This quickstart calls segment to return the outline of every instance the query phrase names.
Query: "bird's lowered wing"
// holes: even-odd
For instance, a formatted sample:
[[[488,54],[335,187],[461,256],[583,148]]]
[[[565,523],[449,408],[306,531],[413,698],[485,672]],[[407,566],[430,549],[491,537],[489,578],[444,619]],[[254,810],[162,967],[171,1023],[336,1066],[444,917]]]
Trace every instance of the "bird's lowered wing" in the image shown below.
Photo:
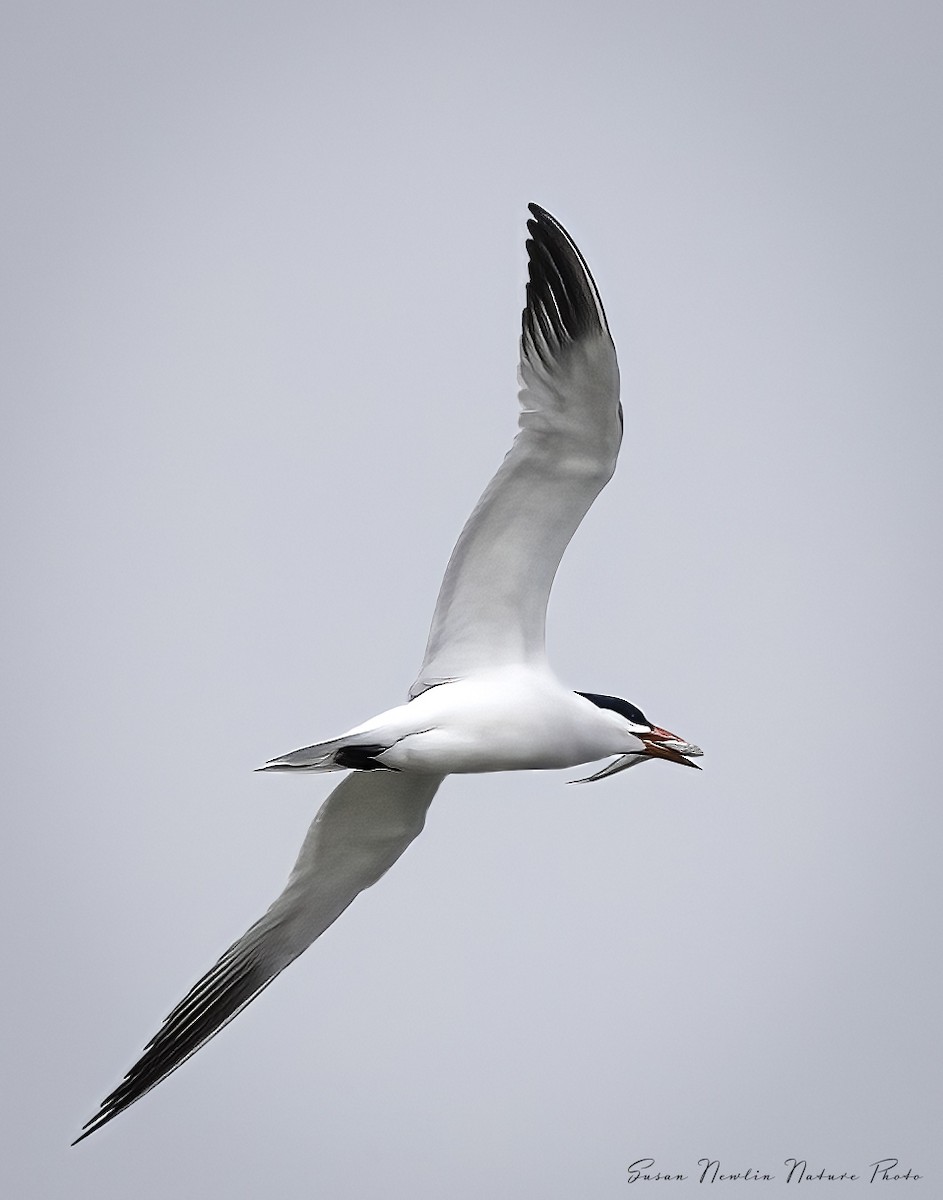
[[[359,892],[377,882],[423,828],[427,811],[443,776],[378,772],[353,772],[328,796],[311,825],[285,889],[260,920],[241,937],[197,983],[169,1015],[123,1082],[109,1095],[76,1141],[81,1141],[130,1106],[182,1064],[248,1004],[346,909]]]
[[[562,226],[542,208],[530,204],[529,276],[522,325],[520,368],[520,428],[508,455],[485,491],[459,537],[443,579],[420,674],[410,691],[411,699],[431,686],[488,668],[543,660],[546,609],[553,579],[567,544],[594,500],[614,472],[622,434],[617,358],[597,289],[580,252]]]

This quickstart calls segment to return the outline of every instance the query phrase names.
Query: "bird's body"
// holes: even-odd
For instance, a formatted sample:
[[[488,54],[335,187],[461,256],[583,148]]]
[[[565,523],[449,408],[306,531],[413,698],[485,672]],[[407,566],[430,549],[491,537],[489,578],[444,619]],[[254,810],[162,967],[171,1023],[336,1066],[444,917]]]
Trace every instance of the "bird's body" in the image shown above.
[[[219,960],[172,1011],[120,1086],[107,1097],[78,1140],[107,1123],[176,1069],[246,1005],[336,919],[358,893],[378,880],[422,829],[430,803],[446,774],[562,768],[618,756],[588,779],[596,780],[657,757],[688,766],[702,751],[649,721],[637,707],[617,697],[568,689],[553,675],[544,655],[544,628],[550,589],[563,552],[588,509],[614,472],[623,430],[616,354],[598,292],[583,258],[566,231],[545,211],[531,204],[528,283],[521,338],[519,434],[462,531],[443,578],[421,670],[405,704],[379,714],[343,734],[271,760],[262,770],[294,772],[351,771],[318,810],[285,889],[263,916]]]
[[[514,664],[482,671],[470,677],[430,688],[408,703],[382,713],[336,739],[288,755],[268,768],[318,771],[344,769],[331,759],[338,749],[356,752],[364,747],[384,747],[370,756],[387,769],[435,774],[470,773],[565,768],[609,756],[643,751],[643,743],[627,729],[625,718],[601,708],[561,684],[546,665]]]

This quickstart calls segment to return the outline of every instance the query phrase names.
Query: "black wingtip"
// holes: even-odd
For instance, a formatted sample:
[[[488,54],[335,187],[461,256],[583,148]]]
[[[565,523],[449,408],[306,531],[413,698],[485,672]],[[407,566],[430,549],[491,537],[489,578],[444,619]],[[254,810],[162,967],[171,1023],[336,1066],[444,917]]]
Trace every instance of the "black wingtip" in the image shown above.
[[[83,1132],[70,1144],[70,1148],[76,1146],[90,1136],[115,1116],[117,1116],[117,1111],[103,1116],[100,1115],[87,1122],[83,1127]]]
[[[220,1031],[271,983],[281,969],[269,970],[259,962],[251,945],[240,938],[197,983],[168,1016],[120,1085],[103,1101],[99,1112],[83,1126],[83,1131],[71,1145],[76,1145],[119,1115],[173,1073]]]
[[[568,232],[549,212],[535,203],[529,203],[528,208],[532,215],[527,224],[530,237],[526,245],[529,261],[528,268],[527,301],[522,320],[524,338],[543,356],[542,347],[553,353],[572,341],[584,336],[608,335],[608,326],[599,293],[585,260]]]

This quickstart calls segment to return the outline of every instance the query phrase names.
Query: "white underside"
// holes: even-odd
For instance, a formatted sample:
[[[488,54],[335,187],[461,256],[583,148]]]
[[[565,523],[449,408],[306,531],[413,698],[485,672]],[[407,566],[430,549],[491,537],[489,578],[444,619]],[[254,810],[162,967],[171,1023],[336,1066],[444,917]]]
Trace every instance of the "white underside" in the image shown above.
[[[348,745],[376,744],[390,747],[375,757],[385,766],[404,771],[441,774],[563,768],[645,749],[624,716],[599,708],[562,685],[547,668],[520,665],[501,668],[431,688],[410,702],[382,713],[335,740]]]

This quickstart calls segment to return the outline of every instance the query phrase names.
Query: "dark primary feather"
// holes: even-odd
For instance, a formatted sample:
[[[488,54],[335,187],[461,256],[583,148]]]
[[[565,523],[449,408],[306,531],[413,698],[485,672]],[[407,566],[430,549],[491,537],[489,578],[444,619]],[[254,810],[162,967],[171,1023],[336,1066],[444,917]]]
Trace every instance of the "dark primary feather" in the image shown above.
[[[580,252],[562,226],[547,212],[535,204],[529,204],[533,218],[526,223],[531,237],[526,243],[529,259],[529,278],[522,324],[525,341],[543,357],[542,346],[552,352],[561,348],[569,341],[583,336],[609,333],[603,306],[591,274]]]
[[[281,967],[273,971],[264,965],[259,949],[254,944],[254,926],[225,953],[208,973],[201,978],[165,1019],[160,1029],[120,1085],[105,1098],[98,1113],[83,1128],[83,1132],[72,1145],[80,1142],[134,1103],[180,1066],[228,1023],[280,973]]]

